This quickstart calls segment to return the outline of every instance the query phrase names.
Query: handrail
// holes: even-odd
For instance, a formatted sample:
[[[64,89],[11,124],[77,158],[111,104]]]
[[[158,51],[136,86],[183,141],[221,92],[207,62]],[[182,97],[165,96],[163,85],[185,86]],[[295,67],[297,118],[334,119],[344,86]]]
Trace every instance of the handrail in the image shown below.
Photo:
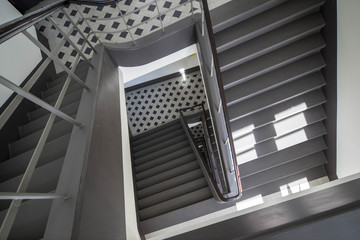
[[[219,89],[220,96],[221,102],[220,106],[223,108],[224,115],[226,128],[229,141],[232,159],[236,173],[236,179],[238,190],[238,194],[227,199],[235,199],[241,196],[242,192],[242,188],[241,184],[239,171],[238,166],[236,159],[235,149],[232,134],[230,128],[230,123],[228,115],[228,111],[226,103],[225,94],[223,86],[223,83],[221,75],[220,66],[217,52],[216,47],[215,39],[214,35],[211,21],[210,12],[208,6],[207,0],[201,0],[203,8],[204,14],[204,19],[206,27],[209,37],[212,54],[213,57],[212,62],[213,66],[215,69],[216,77]]]
[[[58,2],[57,2],[44,7],[20,17],[8,22],[1,25],[0,26],[0,44],[4,42],[19,33],[35,24],[35,23],[48,16],[62,7],[66,5],[67,1],[63,0]]]
[[[232,201],[234,197],[228,198],[224,197],[224,192],[220,190],[214,175],[212,173],[209,165],[207,164],[202,164],[205,168],[207,175],[208,176],[212,186],[215,191],[216,198],[222,202],[228,202]],[[201,114],[202,115],[201,120],[205,120],[206,121],[205,109],[203,104],[198,104],[193,106],[179,109],[180,115],[180,117],[183,123],[187,122],[186,121],[183,112],[193,109],[197,107],[202,107]],[[190,129],[186,123],[185,125],[185,131],[187,132],[191,139],[192,143],[195,143],[195,140],[192,134]],[[208,162],[204,158],[202,154],[200,154],[199,149],[200,148],[196,147],[197,155],[202,159],[200,159],[203,163]],[[209,155],[213,155],[216,160],[216,158],[213,147],[211,146],[211,152],[209,152],[210,150],[206,148],[208,156]],[[210,136],[206,136],[204,137],[208,137]],[[205,126],[208,127],[208,125]]]

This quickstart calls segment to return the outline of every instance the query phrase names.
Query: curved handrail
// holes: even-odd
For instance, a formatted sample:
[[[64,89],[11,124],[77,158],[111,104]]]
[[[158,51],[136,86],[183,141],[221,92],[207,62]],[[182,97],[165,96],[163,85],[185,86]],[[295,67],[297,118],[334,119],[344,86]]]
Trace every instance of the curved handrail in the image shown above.
[[[206,25],[207,30],[209,37],[211,49],[213,57],[215,72],[218,84],[220,95],[222,106],[224,112],[225,124],[231,150],[232,159],[236,173],[236,178],[238,190],[238,194],[234,196],[226,199],[230,201],[238,198],[242,195],[242,187],[240,179],[240,175],[236,159],[234,143],[232,135],[230,128],[230,123],[229,118],[224,89],[223,87],[223,83],[221,75],[220,66],[217,52],[216,47],[215,39],[212,27],[210,13],[208,5],[207,0],[201,0],[203,7],[204,14]]]
[[[63,0],[49,5],[45,7],[44,7],[20,17],[8,22],[1,25],[0,26],[0,45],[3,41],[4,42],[17,34],[22,31],[30,27],[45,17],[49,16],[51,14],[55,11],[63,7],[67,4],[67,1]]]

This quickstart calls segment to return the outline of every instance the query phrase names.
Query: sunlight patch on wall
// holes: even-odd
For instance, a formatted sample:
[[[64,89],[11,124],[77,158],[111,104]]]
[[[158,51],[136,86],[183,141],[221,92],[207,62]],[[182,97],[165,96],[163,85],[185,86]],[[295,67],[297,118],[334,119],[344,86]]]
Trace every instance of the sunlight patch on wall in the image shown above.
[[[292,131],[292,130],[301,128],[306,126],[307,124],[306,117],[305,119],[304,113],[300,112],[302,113],[297,114],[282,120],[278,122],[274,123],[274,127],[276,132],[276,136],[280,136]]]
[[[303,178],[293,182],[280,186],[280,190],[282,197],[288,196],[288,195],[300,192],[310,188],[310,186],[307,178]]]
[[[284,136],[277,139],[275,139],[276,146],[278,150],[281,150],[305,141],[307,140],[307,137],[305,132],[304,129],[300,129],[302,130],[299,130]]]
[[[237,211],[239,211],[252,207],[259,205],[264,203],[264,202],[263,198],[261,194],[260,194],[256,196],[236,203],[236,207]]]
[[[307,107],[306,103],[302,103],[300,104],[299,104],[283,111],[276,114],[275,115],[275,120],[277,121],[285,118],[296,113],[303,111],[307,109]]]

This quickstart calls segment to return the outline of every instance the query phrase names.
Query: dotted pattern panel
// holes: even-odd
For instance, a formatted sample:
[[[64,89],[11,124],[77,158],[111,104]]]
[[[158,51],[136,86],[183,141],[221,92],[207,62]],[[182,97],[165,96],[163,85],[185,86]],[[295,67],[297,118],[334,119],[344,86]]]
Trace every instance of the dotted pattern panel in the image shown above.
[[[136,135],[161,125],[179,118],[179,109],[207,102],[206,101],[205,93],[200,70],[186,75],[187,80],[184,84],[181,77],[171,79],[126,93],[126,101],[130,130],[133,135]]]
[[[86,18],[94,17],[95,18],[108,18],[104,21],[80,21],[78,25],[79,29],[84,32],[86,36],[93,29],[94,31],[111,32],[113,33],[98,34],[99,39],[103,42],[120,43],[132,41],[132,37],[136,40],[165,27],[191,15],[191,7],[190,0],[187,4],[180,7],[175,10],[170,10],[174,7],[187,2],[186,0],[157,0],[157,4],[161,15],[160,19],[156,5],[149,0],[123,0],[116,4],[108,6],[96,6],[78,5],[77,7],[73,4],[63,10],[71,16],[73,22],[78,22],[82,15]],[[55,49],[63,37],[48,20],[43,20],[36,25],[38,31],[48,38],[51,50]],[[57,53],[62,63],[71,68],[78,53],[74,49],[67,41]],[[52,15],[59,27],[66,33],[70,31],[73,26],[63,13],[59,12]],[[75,30],[71,32],[70,38],[77,46],[80,50],[83,44],[86,44],[83,37]],[[216,7],[228,1],[208,0],[210,8]],[[93,53],[92,49],[87,44],[84,50],[86,58],[91,58]],[[99,43],[96,36],[92,34],[88,40],[94,45]],[[196,12],[200,11],[199,3],[193,0],[193,8]],[[63,71],[61,67],[56,66],[57,73]],[[140,10],[130,14],[126,14],[136,9]],[[146,7],[139,9],[139,8],[146,5]],[[126,30],[130,27],[130,31]]]

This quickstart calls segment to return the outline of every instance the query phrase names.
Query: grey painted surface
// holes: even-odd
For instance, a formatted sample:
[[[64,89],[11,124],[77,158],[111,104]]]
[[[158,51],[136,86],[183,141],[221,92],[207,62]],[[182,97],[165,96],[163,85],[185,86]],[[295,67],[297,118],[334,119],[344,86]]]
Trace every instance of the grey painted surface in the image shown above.
[[[95,113],[86,168],[85,169],[85,177],[83,182],[82,199],[78,217],[79,220],[77,232],[74,238],[79,239],[126,239],[125,224],[124,193],[122,163],[121,126],[120,113],[119,78],[116,64],[112,60],[107,52],[104,52],[103,62],[95,109]]]
[[[352,204],[358,204],[360,199],[360,179],[354,176],[354,179],[341,183],[330,183],[325,187],[314,190],[308,194],[303,194],[296,198],[288,198],[279,203],[269,206],[261,207],[257,210],[199,229],[179,235],[169,239],[186,239],[190,240],[195,239],[254,239],[251,237],[264,231],[268,231],[285,225],[296,224],[300,221],[307,221],[315,218],[319,214],[331,213],[337,209]],[[355,211],[350,215],[342,215],[334,221],[330,218],[329,222],[332,222],[325,233],[326,225],[321,225],[321,228],[314,232],[315,235],[311,235],[312,232],[305,233],[308,228],[299,228],[305,230],[296,235],[283,235],[283,238],[275,238],[280,235],[277,235],[272,238],[258,238],[261,239],[340,239],[357,239],[359,231],[358,225],[359,211]],[[345,220],[347,216],[351,217],[345,221],[349,225],[341,224],[339,220]],[[335,232],[341,226],[347,226],[348,228]],[[310,229],[314,229],[314,225],[310,225]],[[336,226],[337,223],[342,225]],[[334,229],[330,229],[333,225]]]
[[[135,47],[132,42],[128,43],[112,44],[104,43],[110,55],[119,66],[127,67],[143,65],[161,58],[196,43],[196,39],[194,29],[194,20],[190,17],[182,20],[165,28],[165,33],[158,31],[144,38],[137,40],[137,44]]]
[[[303,223],[299,224],[299,225],[287,228],[271,233],[265,234],[259,237],[251,238],[253,240],[286,240],[290,239],[295,240],[301,240],[305,239],[310,240],[316,240],[320,239],[335,240],[343,239],[350,240],[355,240],[359,239],[360,233],[359,223],[360,221],[360,207],[358,204],[356,207],[340,211],[324,216],[322,216],[317,219]]]

